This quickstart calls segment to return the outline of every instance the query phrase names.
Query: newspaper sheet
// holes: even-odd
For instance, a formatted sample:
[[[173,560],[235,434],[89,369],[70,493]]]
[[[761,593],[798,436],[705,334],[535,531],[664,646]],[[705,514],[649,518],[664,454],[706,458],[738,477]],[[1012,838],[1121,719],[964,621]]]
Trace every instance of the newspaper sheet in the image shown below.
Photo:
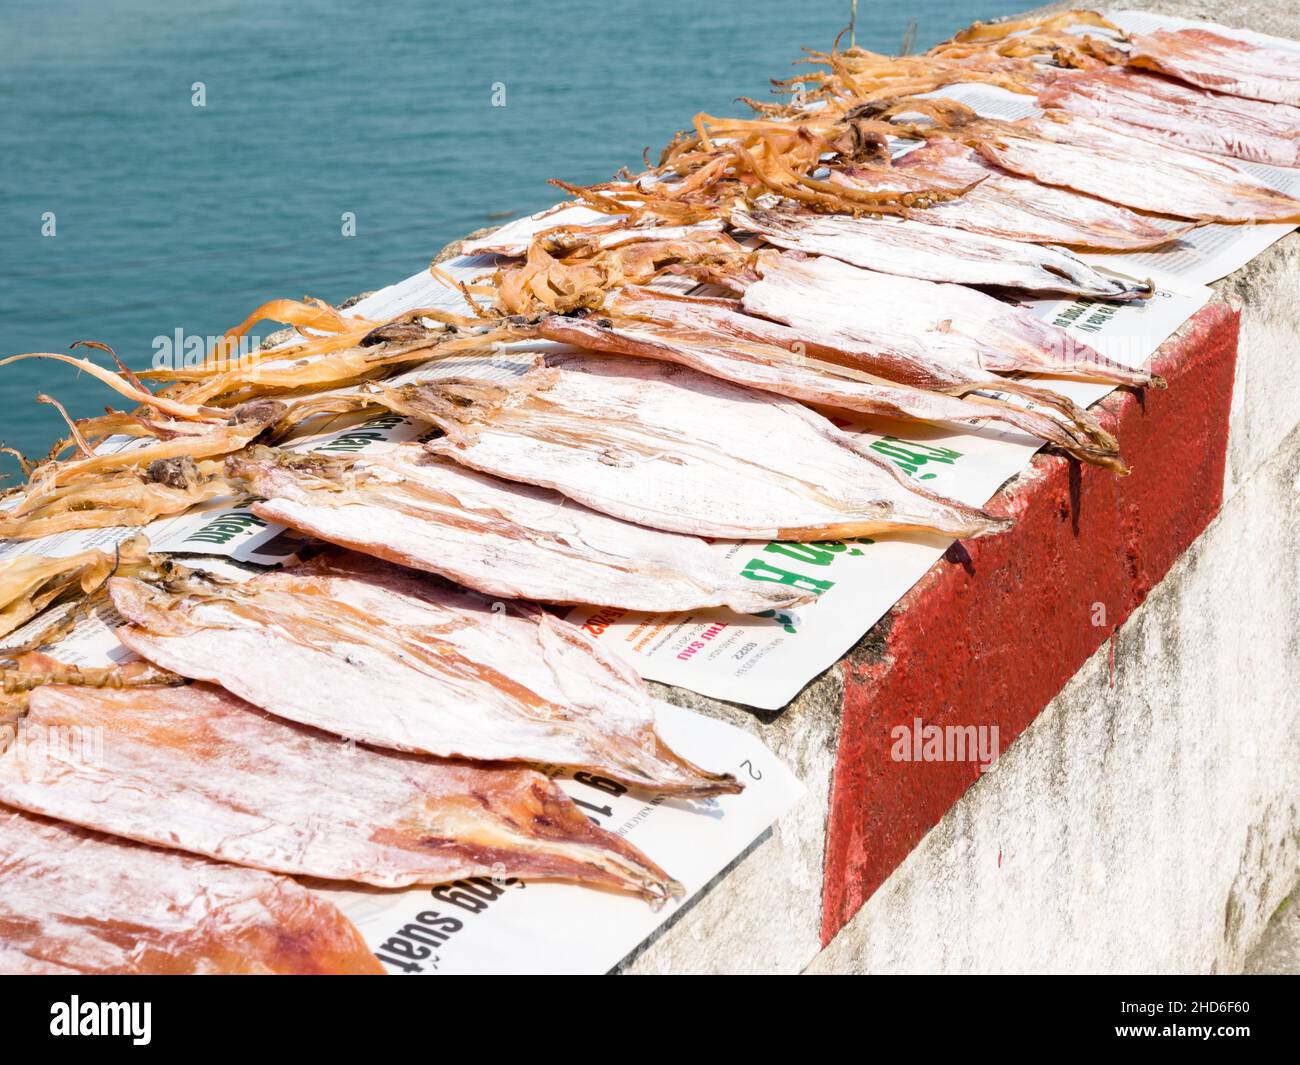
[[[735,773],[746,785],[744,793],[715,800],[686,801],[628,791],[612,781],[587,775],[554,774],[559,784],[599,825],[631,841],[684,885],[686,897],[657,911],[634,897],[564,884],[483,878],[397,892],[331,888],[324,891],[355,923],[390,972],[417,974],[502,973],[594,974],[608,971],[684,907],[687,901],[737,859],[804,791],[786,767],[754,736],[713,719],[664,704],[657,725],[668,743],[693,761]]]

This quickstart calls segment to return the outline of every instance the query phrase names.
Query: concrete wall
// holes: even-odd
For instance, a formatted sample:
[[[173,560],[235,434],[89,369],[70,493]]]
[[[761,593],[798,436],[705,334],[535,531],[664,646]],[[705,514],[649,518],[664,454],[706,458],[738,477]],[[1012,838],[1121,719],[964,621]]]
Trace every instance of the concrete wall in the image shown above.
[[[811,972],[1239,971],[1270,918],[1300,879],[1300,565],[1294,545],[1300,518],[1300,236],[1293,234],[1216,287],[1216,296],[1243,308],[1221,513],[1143,604],[994,766],[959,802],[810,966]],[[1209,19],[1300,39],[1300,10],[1292,5],[1136,1],[1122,6]]]
[[[1298,429],[1243,484],[1206,531],[1119,631],[1113,646],[1097,653],[979,783],[972,787],[812,964],[813,972],[1165,972],[1235,972],[1300,871],[1300,644],[1296,616],[1300,601],[1300,556],[1292,543],[1300,521],[1300,434]]]
[[[889,617],[779,715],[762,715],[668,688],[664,697],[750,728],[790,765],[809,787],[804,801],[624,967],[629,972],[780,972],[1235,971],[1300,875],[1300,567],[1294,547],[1300,486],[1300,236],[1291,235],[1216,288],[1216,300],[1241,308],[1241,334],[1232,395],[1221,511],[1106,645],[1092,656],[981,780],[975,782],[823,950],[822,931],[827,820],[842,723],[845,679],[887,645]],[[1205,18],[1300,38],[1300,12],[1257,3],[1138,2],[1123,5]]]

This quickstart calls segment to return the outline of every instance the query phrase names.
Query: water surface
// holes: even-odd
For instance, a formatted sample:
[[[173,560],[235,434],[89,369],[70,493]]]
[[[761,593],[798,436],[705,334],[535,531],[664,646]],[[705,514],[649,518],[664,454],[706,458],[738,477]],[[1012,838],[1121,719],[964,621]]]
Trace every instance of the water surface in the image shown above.
[[[480,226],[543,208],[560,198],[545,178],[598,181],[660,147],[698,111],[747,115],[736,96],[767,97],[770,77],[788,77],[801,45],[827,49],[848,18],[849,1],[750,0],[742,5],[660,0],[645,5],[577,1],[359,4],[330,0],[291,5],[215,2],[42,0],[6,11],[0,54],[0,353],[65,350],[75,339],[92,338],[113,346],[135,368],[149,364],[157,336],[221,333],[266,298],[314,295],[334,302],[412,274],[444,244]],[[53,393],[76,417],[94,414],[111,399],[105,387],[65,367],[32,361],[0,370],[0,440],[27,453],[41,454],[63,429],[55,410],[31,402],[37,391]],[[911,20],[921,49],[971,22],[1020,9],[1004,0],[922,0],[904,5],[859,2],[857,41],[875,51],[896,52]],[[356,236],[342,236],[343,214],[355,215]],[[194,107],[195,82],[202,82],[206,106]],[[55,236],[41,235],[46,213],[53,214]],[[506,107],[492,106],[494,89],[504,87]]]

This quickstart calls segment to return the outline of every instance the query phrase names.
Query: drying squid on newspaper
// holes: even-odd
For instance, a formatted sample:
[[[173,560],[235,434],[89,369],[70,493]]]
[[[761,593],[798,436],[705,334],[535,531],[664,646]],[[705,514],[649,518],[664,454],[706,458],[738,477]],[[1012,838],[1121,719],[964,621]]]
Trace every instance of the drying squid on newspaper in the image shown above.
[[[558,764],[593,772],[670,794],[704,795],[741,790],[732,775],[709,773],[674,754],[656,733],[654,703],[640,677],[575,626],[527,604],[508,605],[445,586],[425,576],[361,556],[343,553],[232,584],[185,574],[164,588],[133,579],[110,582],[113,603],[130,624],[117,631],[122,642],[145,658],[182,675],[214,682],[282,718],[383,747],[447,757]]]
[[[972,394],[965,397],[895,384],[838,362],[811,357],[797,330],[740,313],[733,300],[673,296],[630,286],[611,293],[605,308],[619,317],[548,317],[537,326],[541,337],[592,350],[657,359],[680,364],[721,379],[820,406],[890,418],[981,426],[993,422],[1011,426],[1058,446],[1087,461],[1116,468],[1119,462],[1114,439],[1089,420],[1060,419],[1015,404]]]
[[[626,283],[648,283],[664,269],[685,263],[700,267],[734,263],[745,259],[745,252],[729,236],[712,229],[704,229],[702,233],[682,240],[636,241],[609,248],[589,247],[565,258],[556,258],[538,241],[529,246],[525,262],[504,264],[493,275],[495,310],[504,315],[524,315],[547,311],[562,312],[600,305],[604,292]]]
[[[1171,142],[1186,148],[1234,158],[1285,167],[1300,167],[1300,107],[1253,100],[1194,87],[1157,75],[1126,68],[1111,68],[1083,73],[1062,73],[1037,95],[1040,106],[1108,120],[1132,128],[1137,135]]]
[[[610,297],[609,306],[627,316],[679,330],[706,332],[786,349],[806,362],[838,365],[881,384],[900,383],[928,394],[946,394],[993,407],[994,416],[1091,461],[1117,468],[1117,442],[1089,412],[1058,392],[1024,381],[998,377],[995,368],[1018,356],[1003,344],[999,360],[982,366],[978,344],[943,352],[929,350],[938,340],[953,346],[960,338],[948,336],[948,320],[928,322],[921,316],[899,328],[877,316],[866,323],[852,305],[838,308],[839,322],[815,313],[797,315],[797,306],[760,287],[753,300],[772,299],[795,324],[745,312],[743,300],[670,295],[629,287]],[[1164,385],[1161,380],[1120,367],[1067,337],[1037,332],[1034,320],[1019,323],[1013,313],[1011,327],[1039,341],[1039,351],[1023,365],[1061,376],[1095,376],[1117,383]],[[970,289],[958,289],[958,299],[966,292],[984,318],[996,319],[1016,310]],[[928,282],[874,275],[875,281],[912,283],[926,290],[894,293],[907,299],[933,300],[945,296],[942,288]],[[861,288],[868,272],[847,267],[850,301],[876,298]],[[1035,411],[979,393],[1009,393],[1040,408]],[[769,272],[788,259],[765,252],[758,265]],[[978,334],[985,328],[979,317],[966,325]],[[921,409],[909,403],[910,417],[921,417]],[[871,413],[897,416],[882,408]],[[805,284],[819,284],[813,276]],[[740,285],[735,276],[727,283]]]
[[[264,870],[392,888],[479,876],[570,879],[661,900],[681,889],[634,847],[596,826],[549,778],[535,770],[439,760],[372,750],[269,716],[219,688],[193,684],[183,688],[93,692],[78,688],[47,687],[33,694],[26,724],[29,733],[105,735],[95,757],[0,756],[0,802],[123,837]],[[369,691],[364,709],[382,715],[385,691]],[[281,685],[303,679],[281,675]]]
[[[1083,9],[1075,9],[1044,16],[1033,15],[1017,19],[1002,19],[989,22],[977,21],[955,34],[951,40],[935,47],[931,53],[946,54],[954,43],[988,47],[996,42],[1022,39],[1027,33],[1037,37],[1055,35],[1082,28],[1094,28],[1111,32],[1119,36],[1123,35],[1121,28],[1097,12]],[[1092,40],[1091,35],[1085,35],[1080,41]]]
[[[1193,27],[1181,29],[1166,29],[1147,34],[1131,35],[1132,50],[1128,61],[1133,65],[1155,70],[1200,87],[1245,98],[1300,106],[1300,44],[1282,39],[1253,41],[1203,28]]]
[[[708,219],[688,225],[633,225],[624,219],[611,220],[607,215],[565,223],[556,219],[554,208],[543,216],[519,220],[488,236],[467,242],[461,248],[461,255],[494,255],[513,258],[523,258],[534,241],[551,254],[569,254],[582,249],[607,250],[636,242],[657,242],[706,239],[723,231],[722,219]],[[561,210],[584,216],[595,213],[562,204]]]
[[[806,258],[765,251],[758,259],[759,280],[744,287],[741,303],[745,310],[797,328],[809,342],[858,353],[861,367],[923,388],[988,380],[991,373],[1027,372],[1138,386],[1162,383],[1147,371],[1123,366],[1025,311],[973,289],[864,270],[827,257]]]
[[[788,250],[830,256],[856,266],[924,280],[1064,293],[1104,300],[1133,300],[1151,295],[1151,285],[1103,275],[1070,252],[1009,239],[949,229],[914,220],[802,214],[772,210],[736,208],[730,216],[732,226],[757,234],[769,243]]]
[[[899,96],[926,93],[955,84],[983,83],[1014,92],[1027,93],[1037,79],[1036,65],[1022,61],[1022,56],[1038,54],[1026,46],[1049,45],[1059,58],[1064,45],[1060,37],[1049,39],[1041,34],[1030,40],[1018,37],[1016,47],[1003,49],[980,47],[951,46],[922,55],[893,56],[877,54],[858,48],[821,52],[809,51],[805,58],[806,63],[821,64],[821,68],[775,84],[784,89],[802,88],[799,99],[781,106],[740,98],[751,107],[769,116],[779,116],[801,122],[814,112],[809,110],[809,103],[827,101],[829,111],[846,108],[851,117],[858,103]]]
[[[724,606],[744,614],[789,607],[812,598],[808,593],[743,578],[736,567],[696,537],[656,530],[616,519],[570,501],[557,493],[484,475],[435,456],[416,443],[405,443],[388,452],[363,456],[352,462],[264,450],[230,459],[230,471],[263,499],[252,507],[256,514],[333,543],[412,568],[434,572],[487,595],[559,603],[581,603],[648,611],[679,611]]]
[[[926,223],[1025,242],[1058,244],[1101,251],[1134,251],[1160,246],[1191,230],[1195,224],[1140,214],[1102,199],[1020,177],[990,163],[963,143],[937,138],[901,157],[889,168],[850,168],[832,173],[832,180],[872,189],[906,186],[920,188],[943,181],[955,187],[970,186],[960,197],[909,209],[907,217]]]
[[[93,594],[121,563],[127,565],[146,560],[148,543],[141,535],[124,542],[114,554],[94,548],[63,557],[49,557],[35,553],[20,554],[0,562],[0,637],[6,636],[50,605]]]
[[[569,203],[561,203],[529,216],[510,221],[480,236],[472,235],[460,243],[458,251],[461,256],[491,256],[522,257],[535,237],[555,231],[568,231],[579,227],[585,231],[610,223],[616,226],[622,224],[616,220],[613,224],[608,216],[591,209]]]
[[[0,365],[36,357],[72,365],[142,406],[136,414],[113,411],[99,417],[69,422],[70,437],[54,447],[47,462],[26,466],[29,482],[15,493],[13,505],[0,512],[0,537],[28,540],[74,530],[144,525],[159,517],[184,512],[195,505],[229,493],[218,458],[245,446],[285,414],[282,403],[255,399],[223,410],[151,393],[131,371],[114,372],[84,359],[53,353],[31,353],[0,360]],[[64,460],[57,456],[74,446],[77,454]],[[67,417],[61,406],[49,397],[39,397],[57,407]],[[112,352],[106,346],[91,342],[80,343]]]
[[[383,969],[348,919],[332,904],[286,877],[148,846],[9,809],[0,809],[0,974],[381,974]]]
[[[230,494],[231,488],[222,475],[221,461],[194,462],[186,457],[108,473],[87,473],[63,485],[28,490],[16,507],[0,513],[0,536],[24,541],[76,530],[143,526],[159,518],[182,513],[197,505]]]
[[[1046,184],[1063,186],[1135,209],[1205,221],[1232,222],[1300,221],[1300,202],[1249,174],[1225,159],[1136,136],[1129,127],[1107,120],[1056,111],[1010,123],[985,123],[970,142],[981,154],[1003,168]]]
[[[381,401],[397,412],[435,423],[446,435],[426,445],[430,450],[485,473],[553,489],[592,508],[651,528],[728,539],[841,539],[916,529],[970,537],[1003,531],[1006,520],[918,488],[861,442],[795,401],[739,387],[680,366],[637,359],[559,355],[509,386],[473,381],[446,381],[375,390]]]

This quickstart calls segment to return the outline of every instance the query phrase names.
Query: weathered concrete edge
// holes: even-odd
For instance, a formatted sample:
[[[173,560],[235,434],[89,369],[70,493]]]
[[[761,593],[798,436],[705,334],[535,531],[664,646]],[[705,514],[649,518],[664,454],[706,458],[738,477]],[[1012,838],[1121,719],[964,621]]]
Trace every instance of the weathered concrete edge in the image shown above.
[[[1001,746],[1013,742],[1162,577],[1217,513],[1221,499],[1240,316],[1223,302],[1204,308],[1156,354],[1153,367],[1169,381],[1169,391],[1140,394],[1118,389],[1093,409],[1115,434],[1134,473],[1124,478],[1044,453],[993,498],[989,509],[1015,517],[1015,528],[997,537],[963,543],[960,556],[936,565],[890,612],[892,624],[882,661],[863,667],[846,666],[845,696],[827,829],[822,936],[827,942],[981,774],[974,761],[895,761],[896,729],[912,730],[918,717],[926,726],[997,729]]]
[[[745,727],[759,735],[802,778],[809,790],[797,808],[779,822],[770,838],[750,853],[733,871],[626,965],[628,972],[712,971],[789,972],[801,970],[821,948],[825,899],[824,864],[832,769],[839,753],[846,678],[868,673],[882,664],[896,612],[892,611],[835,666],[813,682],[783,713],[762,715],[677,689],[661,688],[661,694],[672,701]],[[1166,344],[1164,351],[1182,347],[1192,327],[1189,323]],[[1003,491],[1016,492],[1019,477]],[[1038,464],[1064,461],[1042,456]],[[1219,302],[1219,314],[1227,313],[1228,305]]]
[[[1300,596],[1300,558],[1290,542],[1300,517],[1300,428],[1249,477],[1108,646],[1097,652],[976,786],[968,790],[813,962],[811,972],[1236,972],[1294,882],[1300,863],[1300,731],[1295,693],[1300,687],[1300,640],[1293,611]]]

